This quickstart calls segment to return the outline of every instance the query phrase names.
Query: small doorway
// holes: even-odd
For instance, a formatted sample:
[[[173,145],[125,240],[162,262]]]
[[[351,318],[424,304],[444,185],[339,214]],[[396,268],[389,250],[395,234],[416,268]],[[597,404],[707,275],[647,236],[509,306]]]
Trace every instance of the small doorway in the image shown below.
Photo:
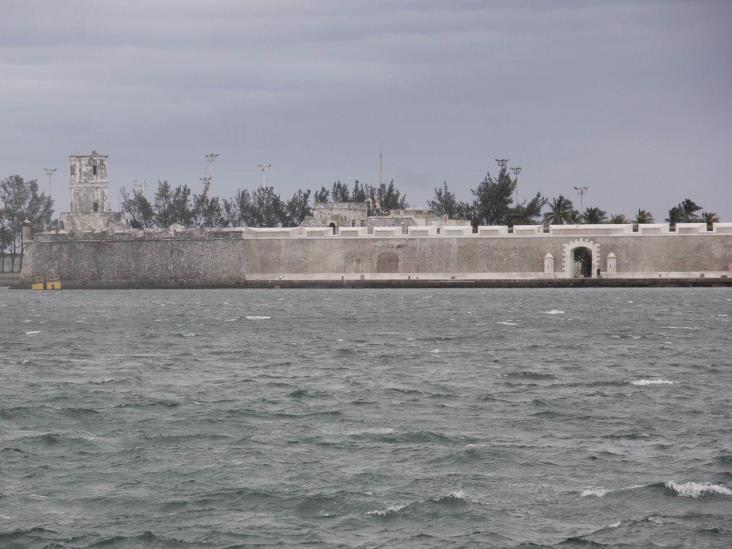
[[[337,234],[337,227],[335,222],[332,222],[328,225],[330,226],[332,230],[332,234],[335,235]]]
[[[590,248],[584,247],[579,247],[574,249],[573,254],[573,278],[592,278],[592,252]]]

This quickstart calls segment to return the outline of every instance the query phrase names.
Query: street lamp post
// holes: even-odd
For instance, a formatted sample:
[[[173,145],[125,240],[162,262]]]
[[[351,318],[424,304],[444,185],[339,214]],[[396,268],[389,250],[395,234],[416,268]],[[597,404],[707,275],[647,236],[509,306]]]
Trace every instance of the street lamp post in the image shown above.
[[[271,169],[272,165],[268,163],[261,163],[263,164],[258,164],[258,169],[261,171],[262,175],[262,187],[266,186],[266,172],[270,167]]]
[[[206,161],[206,170],[205,177],[207,177],[210,184],[212,184],[213,174],[213,164],[215,160],[219,157],[219,153],[209,153],[205,155]]]
[[[583,207],[583,198],[585,194],[589,191],[589,186],[574,186],[575,191],[579,194],[580,198],[580,212],[582,212],[584,208]]]
[[[57,168],[44,168],[43,170],[48,177],[48,195],[51,196],[52,179],[54,174],[57,170]]]
[[[521,167],[514,167],[510,168],[515,177],[516,191],[516,199],[517,205],[519,201],[518,186],[518,176],[522,169]]]

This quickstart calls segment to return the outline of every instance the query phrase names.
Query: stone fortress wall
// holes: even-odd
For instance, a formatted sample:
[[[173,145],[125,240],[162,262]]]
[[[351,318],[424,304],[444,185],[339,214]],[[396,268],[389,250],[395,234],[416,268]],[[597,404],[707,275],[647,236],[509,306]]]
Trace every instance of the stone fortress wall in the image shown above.
[[[58,276],[66,288],[185,287],[243,286],[286,281],[310,284],[341,282],[490,281],[572,281],[580,279],[626,280],[647,279],[725,280],[732,275],[732,223],[714,225],[710,232],[705,224],[678,224],[672,232],[667,224],[640,225],[635,233],[632,225],[513,226],[491,226],[472,228],[422,210],[407,210],[369,217],[367,203],[319,205],[309,223],[297,228],[231,228],[191,230],[175,225],[166,229],[132,230],[123,223],[120,213],[110,211],[107,169],[108,156],[93,151],[88,155],[70,155],[71,211],[60,215],[60,229],[31,237],[29,223],[23,228],[26,245],[20,284],[27,287],[38,277]]]
[[[580,225],[551,226],[547,233],[542,226],[516,226],[511,233],[507,227],[479,227],[475,234],[470,227],[445,227],[440,235],[434,227],[410,226],[406,235],[397,227],[352,227],[342,227],[335,236],[330,227],[313,227],[258,229],[250,228],[191,230],[173,227],[167,230],[135,230],[77,233],[41,233],[28,245],[21,283],[28,286],[34,274],[57,273],[67,288],[182,287],[246,286],[256,282],[293,281],[317,283],[331,281],[423,281],[508,280],[567,281],[584,277],[605,279],[732,279],[732,223],[716,224],[711,232],[702,224],[677,225],[673,232],[664,224],[642,225],[634,233],[631,225]],[[579,266],[578,249],[587,266]]]

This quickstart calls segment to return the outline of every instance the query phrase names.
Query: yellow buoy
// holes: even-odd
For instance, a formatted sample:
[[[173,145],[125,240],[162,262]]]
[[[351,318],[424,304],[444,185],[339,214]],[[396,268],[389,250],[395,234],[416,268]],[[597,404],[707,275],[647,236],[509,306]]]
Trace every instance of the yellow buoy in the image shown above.
[[[44,274],[40,275],[34,275],[32,285],[32,290],[59,290],[62,286],[60,278],[57,274]]]

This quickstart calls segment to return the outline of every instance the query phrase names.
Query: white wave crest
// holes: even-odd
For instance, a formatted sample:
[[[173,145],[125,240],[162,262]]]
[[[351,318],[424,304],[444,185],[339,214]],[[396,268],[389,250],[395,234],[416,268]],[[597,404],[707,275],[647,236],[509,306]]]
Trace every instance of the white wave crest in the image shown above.
[[[661,379],[641,379],[632,381],[631,380],[631,384],[638,386],[659,385],[671,385],[675,383],[669,380]]]
[[[31,336],[36,335],[42,332],[39,330],[35,330],[33,331],[27,331],[26,330],[25,335]]]
[[[666,487],[674,491],[678,496],[686,497],[697,498],[706,494],[711,494],[728,496],[732,496],[732,489],[728,488],[724,486],[707,482],[703,483],[690,482],[680,483],[670,481],[665,484]]]
[[[394,428],[384,427],[382,428],[369,428],[361,430],[351,431],[347,433],[350,436],[355,436],[365,434],[390,434],[395,432]]]
[[[582,497],[594,496],[595,497],[602,497],[607,494],[609,490],[604,488],[596,487],[592,487],[582,491],[580,495]]]
[[[381,516],[383,517],[389,515],[394,514],[398,512],[406,507],[406,505],[394,505],[388,507],[384,509],[375,510],[364,513],[368,516]]]
[[[510,321],[498,321],[500,322],[496,322],[496,324],[510,326],[517,326],[518,324],[514,322]]]
[[[437,498],[433,498],[433,501],[442,501],[451,499],[455,499],[465,501],[468,499],[463,490],[455,490]]]
[[[271,316],[250,315],[249,315],[245,317],[248,320],[267,320],[271,319]]]
[[[433,353],[437,354],[441,352],[440,349],[434,349],[430,352]]]
[[[562,310],[554,309],[552,309],[548,311],[544,311],[543,314],[555,315],[564,314],[566,313]]]

